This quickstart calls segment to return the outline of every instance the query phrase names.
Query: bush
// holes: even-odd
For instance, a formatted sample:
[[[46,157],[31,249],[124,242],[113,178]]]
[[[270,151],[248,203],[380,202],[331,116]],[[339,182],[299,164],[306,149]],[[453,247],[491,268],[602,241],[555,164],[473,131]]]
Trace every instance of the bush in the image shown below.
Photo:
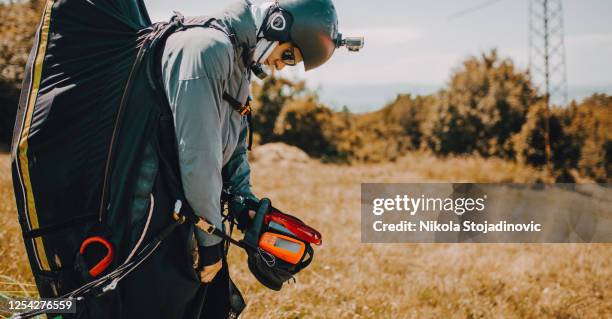
[[[275,124],[280,113],[284,105],[289,102],[298,97],[305,92],[305,87],[304,82],[293,82],[287,79],[273,76],[269,76],[260,84],[254,83],[252,88],[253,98],[253,125],[258,135],[258,142],[262,144],[272,142],[278,140],[274,132]]]
[[[354,128],[355,128],[357,137],[354,150],[350,154],[354,160],[370,162],[393,161],[405,153],[411,147],[410,138],[405,134],[404,130],[400,124],[399,118],[394,118],[390,117],[390,112],[393,104],[379,111],[355,116],[353,121],[355,122]]]
[[[538,167],[546,166],[546,159],[545,142],[546,106],[542,101],[532,106],[527,116],[527,121],[523,126],[520,132],[513,137],[513,139],[517,160],[522,163]],[[564,114],[564,110],[556,108],[550,111],[549,123],[552,167],[555,171],[563,171],[575,166],[578,150],[573,142],[571,137],[566,131],[563,126]]]
[[[497,156],[505,158],[514,158],[514,152],[511,136],[520,131],[525,119],[529,105],[533,104],[536,100],[536,95],[527,73],[517,71],[509,59],[500,60],[495,50],[487,54],[483,54],[480,58],[473,57],[464,62],[461,69],[457,70],[452,76],[449,88],[445,91],[441,92],[433,111],[437,118],[427,123],[427,145],[435,152],[443,155],[454,153],[476,153],[483,156]]]
[[[436,116],[432,113],[432,109],[436,101],[436,97],[431,95],[427,96],[419,96],[413,97],[409,94],[405,95],[399,95],[394,102],[383,109],[385,123],[397,123],[401,128],[401,134],[407,137],[407,143],[403,150],[415,150],[419,149],[424,141],[426,132],[426,123]]]
[[[333,157],[339,155],[332,141],[334,131],[332,121],[333,113],[329,108],[323,107],[318,104],[314,96],[310,96],[305,98],[291,101],[283,107],[275,123],[274,132],[282,142],[299,147],[310,155],[316,157]]]
[[[4,3],[0,3],[0,144],[10,144],[19,97],[19,93],[23,79],[25,66],[29,52],[33,42],[34,36],[44,1],[36,0],[24,1]]]
[[[567,111],[568,122],[567,131],[571,137],[575,148],[579,149],[579,152],[575,158],[576,162],[573,166],[578,168],[581,174],[592,178],[599,182],[611,182],[612,172],[612,97],[604,94],[595,94],[579,104],[573,103]]]

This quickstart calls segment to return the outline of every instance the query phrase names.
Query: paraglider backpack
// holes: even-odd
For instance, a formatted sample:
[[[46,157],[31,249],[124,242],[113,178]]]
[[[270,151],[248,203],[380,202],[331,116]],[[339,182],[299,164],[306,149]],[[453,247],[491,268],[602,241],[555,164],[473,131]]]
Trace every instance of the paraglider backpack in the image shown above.
[[[178,223],[168,224],[173,212],[193,213],[184,197],[179,173],[173,120],[160,78],[160,49],[170,34],[189,27],[215,27],[231,36],[231,32],[209,18],[190,19],[188,23],[178,14],[170,22],[152,24],[141,0],[47,0],[27,64],[12,145],[12,171],[19,218],[28,256],[40,296],[46,298],[71,297],[80,301],[78,318],[138,317],[157,318],[199,318],[204,291],[193,266],[193,224],[177,228]],[[104,295],[99,298],[85,298],[90,295]]]

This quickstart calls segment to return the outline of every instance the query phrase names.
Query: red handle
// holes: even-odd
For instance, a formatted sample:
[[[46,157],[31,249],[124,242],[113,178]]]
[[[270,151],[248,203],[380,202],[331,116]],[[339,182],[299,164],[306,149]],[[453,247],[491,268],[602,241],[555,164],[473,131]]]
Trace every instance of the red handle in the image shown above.
[[[90,244],[95,243],[99,243],[105,246],[107,253],[105,257],[97,264],[89,270],[89,274],[93,277],[97,277],[101,273],[111,264],[113,257],[114,253],[112,245],[108,241],[102,237],[98,236],[93,236],[85,239],[81,245],[79,251],[82,255],[86,249]]]
[[[295,217],[281,212],[277,210],[273,210],[265,216],[265,225],[269,224],[270,221],[274,221],[279,224],[286,228],[299,238],[304,241],[317,245],[321,245],[322,241],[322,236],[318,231],[311,227],[303,223],[302,221]]]

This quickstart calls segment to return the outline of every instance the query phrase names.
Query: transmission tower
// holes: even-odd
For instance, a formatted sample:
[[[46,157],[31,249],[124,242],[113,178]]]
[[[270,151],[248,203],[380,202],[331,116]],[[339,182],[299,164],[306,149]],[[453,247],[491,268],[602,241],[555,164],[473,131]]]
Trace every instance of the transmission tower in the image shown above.
[[[541,92],[549,97],[549,101],[551,105],[565,105],[568,99],[566,69],[566,58],[564,40],[564,32],[562,2],[561,0],[530,0],[529,5],[529,67],[533,81]]]
[[[562,0],[529,0],[529,68],[533,82],[539,91],[544,94],[546,106],[545,135],[545,148],[547,163],[551,169],[551,155],[549,122],[551,105],[565,105],[568,100],[566,68],[566,59],[564,39]]]
[[[529,49],[529,68],[532,82],[540,93],[545,97],[546,108],[545,133],[545,149],[547,165],[550,171],[551,167],[550,129],[549,124],[551,105],[566,105],[568,100],[566,65],[566,59],[564,39],[563,11],[561,0],[529,0],[529,35],[528,39]],[[502,0],[487,0],[475,6],[453,14],[447,19],[451,20],[495,4]]]

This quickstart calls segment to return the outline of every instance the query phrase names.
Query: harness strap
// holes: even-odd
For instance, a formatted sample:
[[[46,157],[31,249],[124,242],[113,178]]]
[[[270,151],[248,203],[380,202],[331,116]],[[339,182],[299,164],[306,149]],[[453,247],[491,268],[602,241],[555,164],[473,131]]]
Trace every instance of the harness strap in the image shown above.
[[[93,221],[97,220],[98,214],[96,213],[92,213],[87,215],[79,216],[75,217],[68,220],[52,224],[42,227],[28,231],[22,233],[24,237],[26,239],[36,238],[48,235],[48,234],[64,230],[70,227],[75,227]]]
[[[242,116],[247,116],[248,129],[249,133],[248,138],[248,145],[247,149],[251,152],[253,141],[253,134],[252,113],[252,109],[250,104],[251,100],[250,95],[247,99],[246,103],[243,105],[237,100],[228,93],[224,92],[222,96],[224,100],[228,102],[232,108]]]
[[[228,93],[224,91],[223,96],[222,96],[224,100],[228,102],[233,109],[241,115],[244,116],[248,116],[251,112],[250,97],[249,97],[244,105],[237,100]]]
[[[254,130],[252,122],[252,113],[249,113],[247,116],[247,120],[249,133],[248,140],[248,145],[247,150],[250,151],[251,151],[253,142],[253,132]]]
[[[218,23],[216,18],[212,17],[204,17],[204,22],[202,22],[202,17],[194,18],[186,18],[180,13],[175,11],[174,15],[171,19],[171,23],[174,22],[178,24],[179,30],[194,27],[206,27],[215,29],[225,34],[230,40],[234,49],[238,48],[239,44],[235,34],[231,29],[222,25]]]

